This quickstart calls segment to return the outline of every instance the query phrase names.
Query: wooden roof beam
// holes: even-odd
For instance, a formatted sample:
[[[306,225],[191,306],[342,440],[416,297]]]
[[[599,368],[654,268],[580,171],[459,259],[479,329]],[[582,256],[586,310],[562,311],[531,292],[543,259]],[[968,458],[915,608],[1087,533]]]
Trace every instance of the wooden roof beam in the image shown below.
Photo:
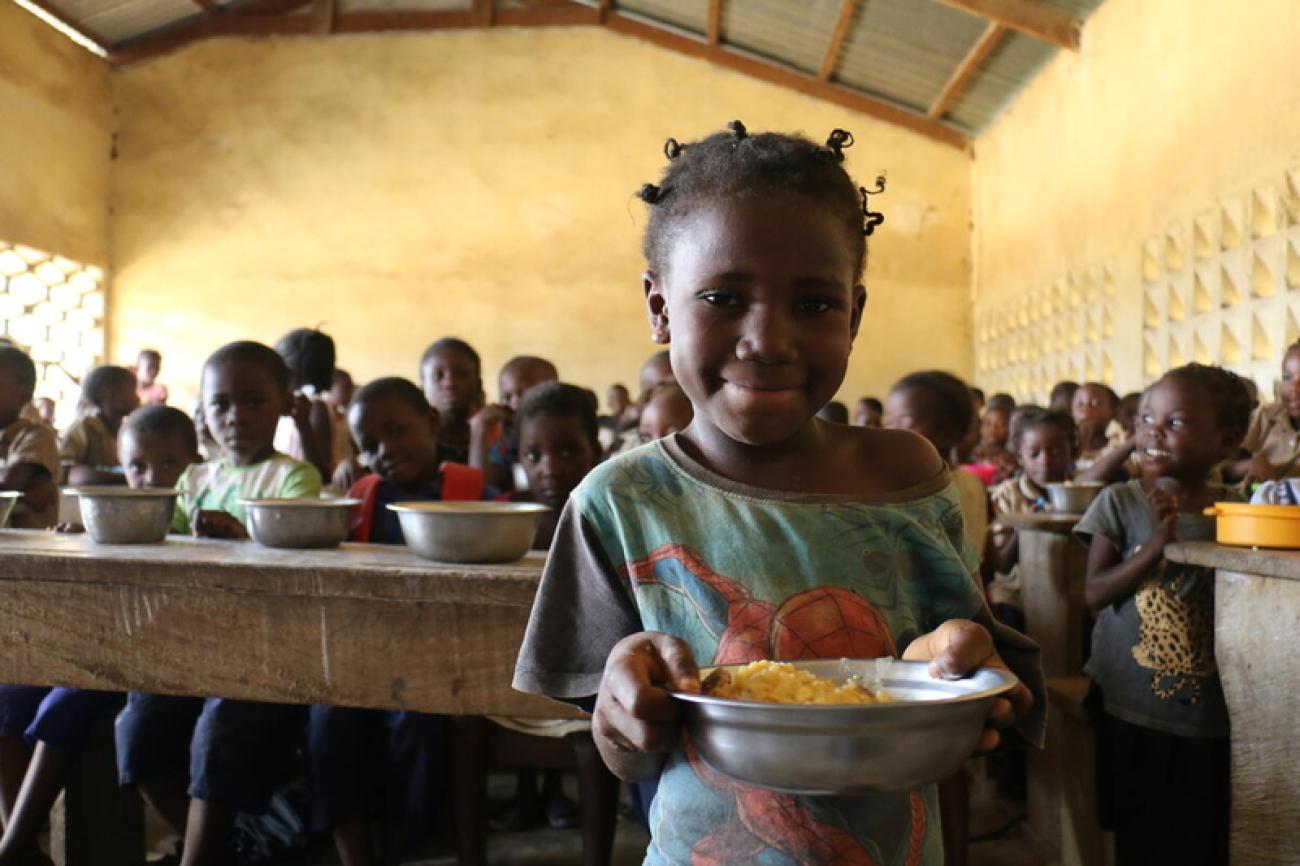
[[[217,36],[265,36],[305,34],[310,31],[312,19],[309,15],[281,17],[285,14],[305,5],[313,0],[249,0],[236,6],[216,6],[210,11],[172,26],[153,31],[114,46],[109,53],[109,62],[118,67],[140,62],[178,49],[193,42]]]
[[[1071,50],[1079,48],[1082,23],[1066,12],[1048,5],[1040,0],[939,0],[947,5],[992,21],[1045,42]]]
[[[838,62],[842,47],[858,5],[859,0],[843,0],[836,23],[823,58],[818,75],[820,81],[829,82]]]
[[[707,40],[710,45],[716,46],[721,45],[722,0],[709,0],[707,24]]]
[[[990,22],[983,33],[957,67],[929,108],[927,114],[934,119],[940,119],[956,100],[970,79],[978,70],[990,52],[995,48],[1007,31],[1004,26],[996,22]]]
[[[706,60],[720,66],[845,107],[913,131],[937,141],[959,148],[966,147],[967,139],[961,132],[928,117],[861,93],[820,80],[816,77],[709,44],[705,41],[653,26],[610,9],[605,16],[605,26],[615,32],[641,39],[679,53]]]

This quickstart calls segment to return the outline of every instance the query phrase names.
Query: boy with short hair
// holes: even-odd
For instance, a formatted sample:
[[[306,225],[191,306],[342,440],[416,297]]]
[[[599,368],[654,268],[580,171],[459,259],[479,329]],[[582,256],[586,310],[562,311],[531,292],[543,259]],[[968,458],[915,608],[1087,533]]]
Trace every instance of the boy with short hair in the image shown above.
[[[52,430],[42,422],[23,419],[23,410],[31,402],[36,380],[35,366],[26,353],[11,345],[0,345],[0,490],[16,491],[24,495],[11,512],[10,525],[16,528],[47,528],[55,525],[58,511],[58,481],[60,466],[58,443]]]
[[[236,812],[264,812],[301,735],[302,707],[215,698],[199,698],[132,694],[117,723],[118,761],[122,784],[136,784],[153,808],[184,837],[182,866],[221,860]],[[313,466],[275,452],[273,441],[279,419],[291,410],[289,371],[283,359],[270,347],[254,342],[235,342],[218,349],[205,363],[200,384],[205,423],[223,450],[220,460],[188,467],[177,485],[185,490],[172,530],[219,538],[246,538],[245,509],[239,502],[246,498],[307,498],[319,495],[322,477]]]

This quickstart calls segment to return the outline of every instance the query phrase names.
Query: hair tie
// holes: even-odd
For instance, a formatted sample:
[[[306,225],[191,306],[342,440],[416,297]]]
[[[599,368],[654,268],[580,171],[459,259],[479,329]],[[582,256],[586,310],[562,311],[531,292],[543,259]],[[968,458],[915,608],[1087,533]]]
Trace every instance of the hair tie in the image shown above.
[[[636,195],[644,202],[651,205],[657,204],[662,196],[662,189],[654,184],[646,183],[641,186]]]
[[[739,120],[732,120],[727,126],[733,137],[738,142],[745,139],[748,135],[745,125]]]
[[[675,138],[668,138],[665,142],[663,150],[665,157],[670,161],[676,160],[681,154],[684,148]]]
[[[864,222],[863,227],[863,236],[871,236],[876,228],[885,221],[884,214],[870,209],[868,200],[870,196],[882,193],[885,189],[885,175],[882,173],[877,177],[875,187],[869,191],[866,187],[860,187],[861,205]]]

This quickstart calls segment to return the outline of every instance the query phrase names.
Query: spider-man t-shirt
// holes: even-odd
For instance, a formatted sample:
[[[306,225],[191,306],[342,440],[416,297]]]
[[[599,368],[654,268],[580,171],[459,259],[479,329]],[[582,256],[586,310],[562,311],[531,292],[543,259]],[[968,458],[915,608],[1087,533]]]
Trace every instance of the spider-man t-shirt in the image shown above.
[[[919,487],[878,498],[796,494],[749,487],[716,475],[687,457],[672,436],[617,457],[593,471],[571,497],[556,533],[517,665],[515,688],[576,701],[595,694],[612,645],[629,634],[649,630],[673,634],[689,644],[701,666],[766,659],[898,656],[912,639],[951,618],[977,619],[991,629],[1001,656],[1036,693],[1035,711],[1018,723],[1019,732],[1033,742],[1041,741],[1043,692],[1036,647],[1021,635],[992,623],[972,575],[978,563],[964,536],[960,507],[946,472]],[[647,864],[882,864],[941,864],[943,858],[935,786],[911,792],[884,792],[852,797],[797,797],[737,783],[680,750],[668,757],[653,806]]]

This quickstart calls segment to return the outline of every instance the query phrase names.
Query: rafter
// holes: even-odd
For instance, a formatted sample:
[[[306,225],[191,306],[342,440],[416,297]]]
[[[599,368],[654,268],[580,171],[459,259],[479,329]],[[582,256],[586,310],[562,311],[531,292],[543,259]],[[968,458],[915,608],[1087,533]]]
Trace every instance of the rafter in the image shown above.
[[[721,44],[722,5],[723,0],[709,0],[707,24],[707,40],[710,45],[716,46]]]
[[[311,12],[311,32],[315,35],[327,35],[333,32],[337,10],[337,0],[314,0]]]
[[[313,0],[250,0],[237,6],[218,6],[201,15],[113,46],[108,57],[114,66],[123,66],[143,61],[177,49],[196,41],[217,36],[265,36],[305,34],[310,31],[311,17],[306,15],[286,16],[286,14],[308,4]]]
[[[969,80],[979,68],[985,59],[1001,40],[1007,31],[1000,23],[990,22],[983,33],[957,67],[928,109],[928,116],[935,119],[941,118],[959,95]]]
[[[1066,49],[1077,50],[1079,46],[1082,23],[1066,12],[1048,5],[1040,0],[939,0],[947,5],[993,21],[1011,29]]]
[[[61,12],[43,0],[24,0],[27,4],[69,30],[73,31],[107,52],[112,43],[90,29]]]
[[[819,80],[826,82],[830,80],[838,61],[844,41],[846,37],[858,4],[860,0],[843,0],[835,26],[825,52],[818,75]]]
[[[614,31],[641,39],[683,54],[706,60],[718,65],[825,100],[911,130],[951,146],[964,147],[967,142],[963,134],[932,119],[862,93],[822,81],[816,77],[764,62],[748,55],[728,51],[722,47],[655,27],[612,10],[606,15],[605,26]]]

